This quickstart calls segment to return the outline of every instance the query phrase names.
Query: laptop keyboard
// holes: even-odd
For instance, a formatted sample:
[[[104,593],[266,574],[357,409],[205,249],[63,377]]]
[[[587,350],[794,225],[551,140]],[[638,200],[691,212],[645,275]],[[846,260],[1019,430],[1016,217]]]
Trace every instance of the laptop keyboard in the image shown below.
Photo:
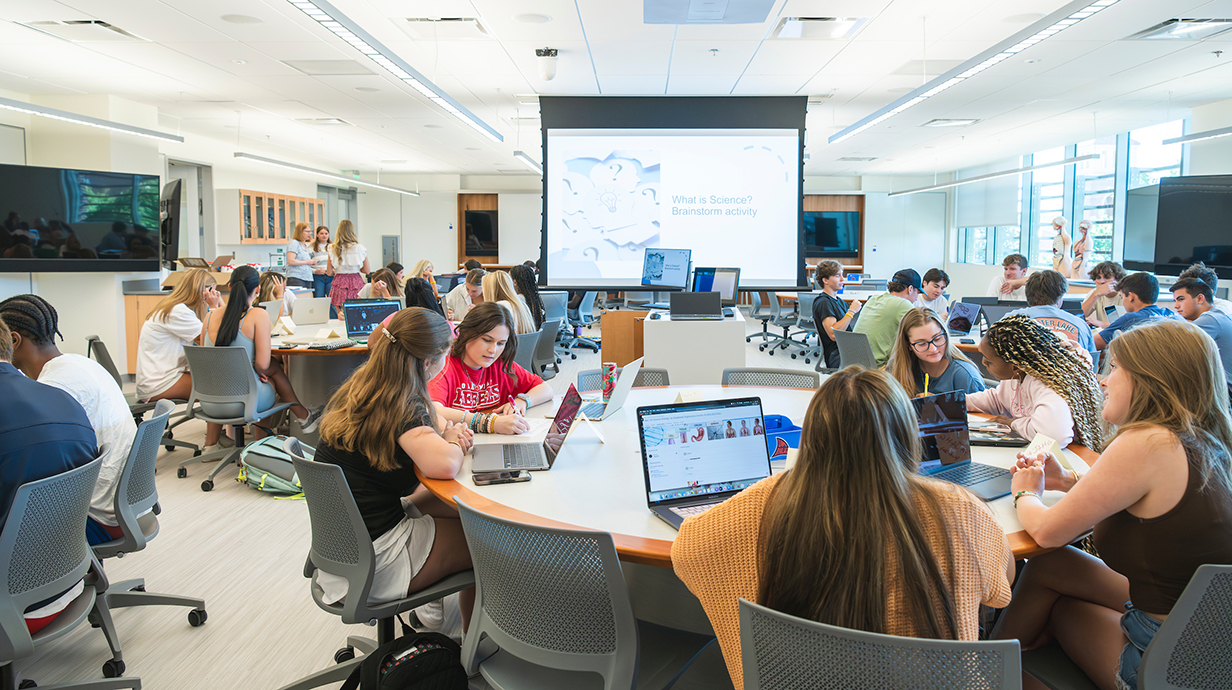
[[[717,503],[678,507],[671,507],[670,510],[681,517],[686,518],[702,514],[717,505]]]
[[[932,475],[933,477],[963,486],[971,486],[987,480],[992,479],[1009,472],[1001,468],[978,463],[969,463],[962,466],[949,469]]]
[[[581,413],[586,415],[587,418],[592,419],[597,419],[602,416],[605,411],[606,404],[601,402],[592,402],[585,405],[581,408]]]
[[[521,443],[503,446],[503,451],[505,467],[509,469],[522,469],[542,466],[541,458],[536,444]]]

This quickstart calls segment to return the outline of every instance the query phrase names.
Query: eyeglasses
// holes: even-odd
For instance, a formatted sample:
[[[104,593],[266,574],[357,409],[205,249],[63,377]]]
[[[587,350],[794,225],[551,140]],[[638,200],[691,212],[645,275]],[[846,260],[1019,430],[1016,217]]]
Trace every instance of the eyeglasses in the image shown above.
[[[922,353],[928,351],[930,345],[940,349],[944,348],[948,340],[947,334],[942,332],[930,340],[915,341],[910,343],[913,350]]]

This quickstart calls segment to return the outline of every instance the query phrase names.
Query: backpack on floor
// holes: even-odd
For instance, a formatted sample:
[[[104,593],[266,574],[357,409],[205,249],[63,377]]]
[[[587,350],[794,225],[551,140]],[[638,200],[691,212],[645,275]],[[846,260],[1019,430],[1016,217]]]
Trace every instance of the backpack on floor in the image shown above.
[[[282,449],[287,436],[269,436],[246,445],[240,456],[240,471],[237,481],[245,482],[251,487],[261,491],[287,496],[302,496],[302,490],[290,456]],[[305,457],[311,460],[315,452],[314,448],[304,445]]]
[[[460,645],[443,634],[432,632],[415,632],[399,619],[404,635],[380,647],[363,659],[342,686],[341,690],[441,690],[468,690],[468,679],[460,660]]]

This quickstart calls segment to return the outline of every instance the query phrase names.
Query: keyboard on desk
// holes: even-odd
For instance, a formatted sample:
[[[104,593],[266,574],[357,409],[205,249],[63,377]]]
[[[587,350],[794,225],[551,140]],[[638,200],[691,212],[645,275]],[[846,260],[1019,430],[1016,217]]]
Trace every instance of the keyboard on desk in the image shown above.
[[[539,467],[543,464],[541,458],[538,445],[526,443],[503,445],[503,451],[505,466],[509,469],[523,469],[535,467]]]
[[[939,472],[930,476],[963,486],[971,486],[995,478],[1004,474],[1010,474],[1004,469],[979,463],[969,463]]]
[[[706,504],[677,507],[671,507],[670,510],[683,518],[686,518],[702,514],[717,505],[719,503],[710,503]]]
[[[309,345],[309,349],[322,350],[335,350],[345,348],[354,347],[358,345],[355,341],[345,338],[338,338],[321,341],[317,341]]]
[[[581,413],[590,419],[598,419],[605,413],[606,404],[602,402],[592,402],[585,405],[581,408]]]

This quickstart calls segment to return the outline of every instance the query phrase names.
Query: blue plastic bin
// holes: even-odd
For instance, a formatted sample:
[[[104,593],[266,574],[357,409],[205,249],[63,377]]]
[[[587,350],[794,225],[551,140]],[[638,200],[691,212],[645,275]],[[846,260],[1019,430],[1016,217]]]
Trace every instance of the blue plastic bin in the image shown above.
[[[787,445],[792,448],[799,448],[801,427],[794,425],[788,417],[781,415],[765,415],[766,433],[766,441],[770,455],[774,458],[778,438],[782,438]]]

